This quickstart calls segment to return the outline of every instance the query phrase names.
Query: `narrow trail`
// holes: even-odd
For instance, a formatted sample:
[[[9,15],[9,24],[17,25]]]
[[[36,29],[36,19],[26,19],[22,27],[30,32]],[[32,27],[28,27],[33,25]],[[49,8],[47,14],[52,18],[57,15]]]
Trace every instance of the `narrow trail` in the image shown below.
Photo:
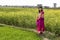
[[[35,32],[36,33],[37,33],[36,29],[25,28],[17,27],[13,27],[16,28],[26,30]],[[47,38],[42,35],[43,40],[51,40]]]
[[[13,26],[10,26],[11,27],[24,30],[36,32],[34,33],[38,34],[36,30],[37,29],[25,28]],[[49,39],[46,37],[44,37],[44,35],[40,36],[44,39],[42,40],[51,40]],[[4,26],[6,24],[0,24],[0,26]],[[6,25],[8,26],[10,25]],[[45,31],[45,33],[46,33],[46,32]]]

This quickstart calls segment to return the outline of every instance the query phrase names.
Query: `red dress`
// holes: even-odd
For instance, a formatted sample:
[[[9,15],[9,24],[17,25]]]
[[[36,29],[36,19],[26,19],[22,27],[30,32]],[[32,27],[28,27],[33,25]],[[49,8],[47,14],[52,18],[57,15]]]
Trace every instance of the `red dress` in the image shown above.
[[[38,20],[37,18],[36,25],[37,27],[37,31],[44,31],[45,27],[44,29],[44,15],[43,18],[41,16]],[[40,16],[45,13],[43,11],[43,9],[40,13],[42,14]]]

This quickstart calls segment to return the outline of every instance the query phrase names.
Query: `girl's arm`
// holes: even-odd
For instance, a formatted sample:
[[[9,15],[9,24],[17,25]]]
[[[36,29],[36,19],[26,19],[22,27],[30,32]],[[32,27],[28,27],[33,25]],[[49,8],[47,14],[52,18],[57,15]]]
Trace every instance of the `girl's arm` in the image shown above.
[[[40,18],[44,18],[44,12],[40,12],[38,16],[38,20]]]
[[[39,12],[37,19],[40,19],[41,14]]]

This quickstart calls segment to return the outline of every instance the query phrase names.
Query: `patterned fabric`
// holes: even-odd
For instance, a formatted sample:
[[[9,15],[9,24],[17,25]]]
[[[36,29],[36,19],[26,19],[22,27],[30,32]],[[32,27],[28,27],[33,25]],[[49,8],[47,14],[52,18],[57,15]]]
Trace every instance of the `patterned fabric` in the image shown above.
[[[41,17],[38,19],[37,19],[36,23],[37,27],[37,31],[44,31],[45,27],[44,29],[44,16],[43,18]],[[41,15],[45,13],[43,11],[39,12],[41,13]]]

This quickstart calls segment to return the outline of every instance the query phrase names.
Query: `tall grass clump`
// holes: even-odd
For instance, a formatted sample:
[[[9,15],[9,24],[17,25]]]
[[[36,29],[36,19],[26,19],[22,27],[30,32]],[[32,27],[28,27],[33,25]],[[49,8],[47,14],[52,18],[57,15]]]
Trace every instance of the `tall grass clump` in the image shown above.
[[[36,19],[38,15],[38,11],[37,8],[0,8],[1,9],[0,12],[0,23],[5,24],[17,26],[21,27],[30,28],[36,28]],[[45,28],[46,30],[54,33],[60,35],[60,9],[44,9],[45,15],[44,13],[45,17],[44,15],[45,21],[44,19],[45,23]]]
[[[35,23],[35,19],[36,19],[36,12],[37,12],[37,9],[35,13],[34,9],[31,8],[31,9],[30,8],[22,8],[22,9],[20,8],[20,9],[16,9],[14,10],[14,8],[10,9],[9,8],[8,9],[5,8],[6,9],[3,8],[0,10],[0,23],[3,23],[3,24],[8,24],[8,25],[15,25],[15,26],[20,26],[20,27],[35,28],[36,25]],[[11,10],[12,10],[12,11]],[[15,11],[16,10],[16,11]],[[31,12],[32,11],[32,12]]]
[[[56,34],[59,36],[60,34],[60,10],[59,9],[53,10],[55,9],[50,9],[49,11],[48,9],[46,10],[45,11],[45,24],[46,30],[47,30]],[[48,10],[48,12],[46,11]]]

